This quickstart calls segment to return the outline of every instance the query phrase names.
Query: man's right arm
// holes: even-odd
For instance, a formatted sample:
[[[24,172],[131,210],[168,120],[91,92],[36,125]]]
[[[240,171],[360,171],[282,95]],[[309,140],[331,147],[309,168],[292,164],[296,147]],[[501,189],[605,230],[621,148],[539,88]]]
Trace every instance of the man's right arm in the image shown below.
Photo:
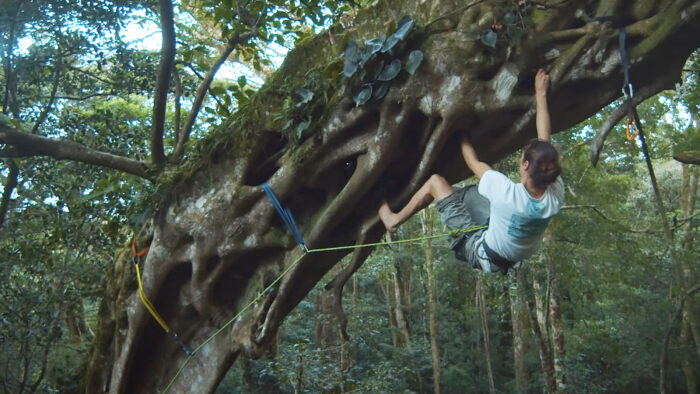
[[[477,155],[473,147],[466,137],[463,136],[461,143],[461,151],[464,159],[467,165],[477,178],[481,179],[485,172],[491,169],[489,165],[479,160]]]
[[[535,81],[536,116],[536,124],[538,139],[544,141],[551,143],[551,124],[547,100],[547,90],[550,84],[550,77],[543,69],[539,69],[536,76]]]

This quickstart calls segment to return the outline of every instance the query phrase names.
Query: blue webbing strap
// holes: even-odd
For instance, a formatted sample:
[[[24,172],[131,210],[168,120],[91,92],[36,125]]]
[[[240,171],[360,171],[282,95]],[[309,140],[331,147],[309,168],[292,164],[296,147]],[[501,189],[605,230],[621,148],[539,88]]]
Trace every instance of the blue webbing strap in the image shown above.
[[[626,33],[623,27],[619,27],[618,32],[619,50],[624,73],[624,80],[623,84],[622,91],[626,99],[629,103],[634,94],[633,86],[631,82],[630,75],[630,62],[628,53],[626,47]]]
[[[268,196],[271,200],[274,206],[284,222],[304,252],[309,252],[304,242],[301,234],[289,209],[283,207],[269,185],[266,182],[262,184],[264,190]]]

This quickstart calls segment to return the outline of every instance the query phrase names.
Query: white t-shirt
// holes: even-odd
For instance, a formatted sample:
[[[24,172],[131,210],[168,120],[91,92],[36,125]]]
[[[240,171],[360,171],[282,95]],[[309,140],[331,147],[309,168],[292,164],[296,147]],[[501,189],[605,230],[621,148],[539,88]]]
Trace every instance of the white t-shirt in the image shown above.
[[[490,201],[490,219],[488,228],[485,235],[485,241],[488,246],[502,257],[513,262],[518,262],[534,254],[540,246],[545,230],[552,216],[559,212],[564,200],[565,193],[563,180],[560,176],[548,187],[542,197],[536,199],[531,196],[522,183],[515,183],[502,173],[494,170],[487,170],[481,178],[478,188],[479,193]]]

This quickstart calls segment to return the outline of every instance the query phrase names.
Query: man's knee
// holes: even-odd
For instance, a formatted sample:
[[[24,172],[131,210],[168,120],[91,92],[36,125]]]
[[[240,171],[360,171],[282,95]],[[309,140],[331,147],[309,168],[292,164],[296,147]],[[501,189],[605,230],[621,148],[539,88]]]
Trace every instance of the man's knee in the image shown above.
[[[440,186],[449,185],[446,180],[445,178],[438,174],[435,174],[431,175],[428,181],[432,185],[436,186]]]
[[[433,174],[428,181],[433,191],[434,197],[439,198],[443,198],[452,193],[452,187],[445,178],[437,174]]]

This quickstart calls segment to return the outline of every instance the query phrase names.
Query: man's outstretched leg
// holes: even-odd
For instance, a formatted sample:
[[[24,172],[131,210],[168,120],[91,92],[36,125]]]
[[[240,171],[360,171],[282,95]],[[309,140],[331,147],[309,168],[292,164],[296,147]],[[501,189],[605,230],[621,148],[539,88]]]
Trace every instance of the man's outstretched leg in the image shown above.
[[[395,232],[400,224],[404,222],[416,212],[424,208],[434,200],[440,200],[450,195],[453,191],[452,186],[440,175],[434,174],[426,182],[412,197],[406,206],[396,213],[392,212],[387,201],[383,202],[379,209],[379,216],[386,228],[390,232]]]

